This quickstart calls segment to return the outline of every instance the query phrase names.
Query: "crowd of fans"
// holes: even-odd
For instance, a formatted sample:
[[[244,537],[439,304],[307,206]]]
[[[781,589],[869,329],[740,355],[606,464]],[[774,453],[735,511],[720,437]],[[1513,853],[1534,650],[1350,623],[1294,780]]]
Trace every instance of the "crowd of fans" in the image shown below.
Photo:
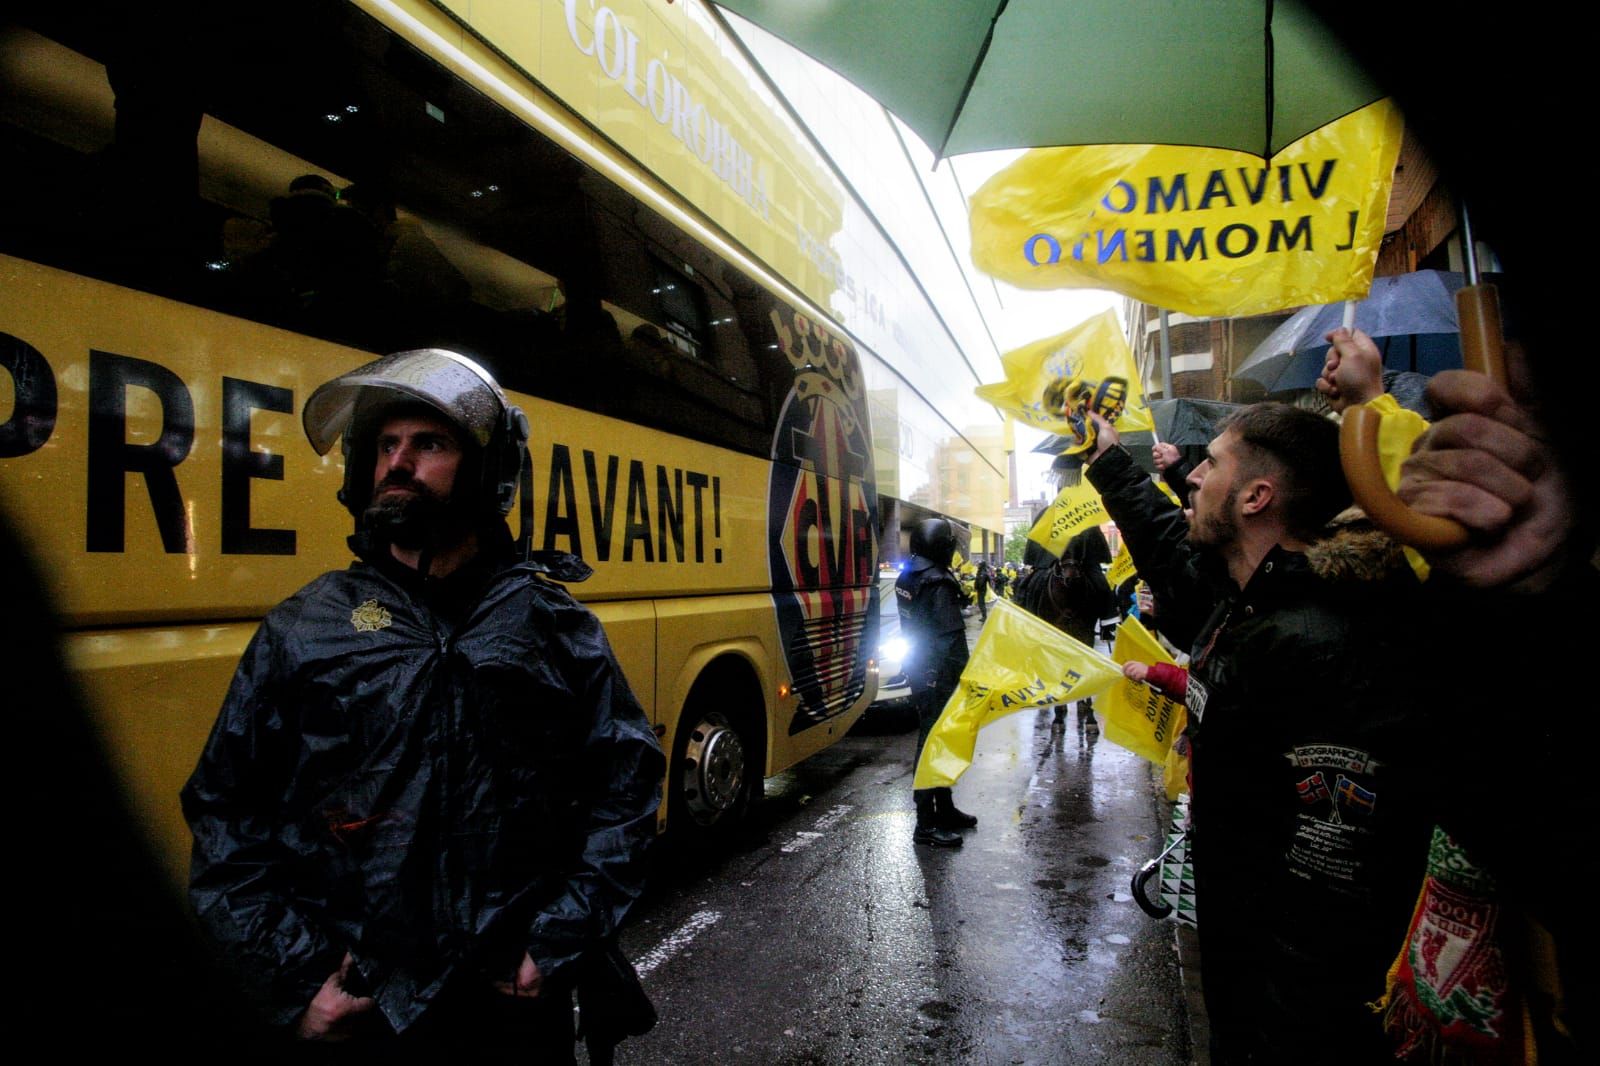
[[[1585,1043],[1594,977],[1577,959],[1582,918],[1551,872],[1583,848],[1569,830],[1585,779],[1561,671],[1523,671],[1504,643],[1511,628],[1535,628],[1544,662],[1568,661],[1584,652],[1582,629],[1554,620],[1580,617],[1596,583],[1595,532],[1577,505],[1569,458],[1553,445],[1529,384],[1527,352],[1507,331],[1508,384],[1466,370],[1440,373],[1427,384],[1430,425],[1411,413],[1416,441],[1391,480],[1408,506],[1465,525],[1466,544],[1421,554],[1397,542],[1354,506],[1340,463],[1337,417],[1358,403],[1388,404],[1380,355],[1368,336],[1335,329],[1319,388],[1334,418],[1282,403],[1257,403],[1232,415],[1200,456],[1158,445],[1154,463],[1184,501],[1175,508],[1097,415],[1098,440],[1085,466],[1149,590],[1142,620],[1188,656],[1181,671],[1130,663],[1124,672],[1186,702],[1192,773],[1190,844],[1199,909],[1202,978],[1215,1062],[1544,1062],[1574,1059]]]

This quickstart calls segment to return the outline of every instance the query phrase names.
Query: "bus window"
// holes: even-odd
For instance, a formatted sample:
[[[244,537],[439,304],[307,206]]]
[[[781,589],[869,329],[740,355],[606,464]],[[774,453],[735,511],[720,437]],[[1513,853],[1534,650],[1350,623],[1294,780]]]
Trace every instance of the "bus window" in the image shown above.
[[[676,349],[693,358],[701,358],[705,341],[704,318],[697,289],[685,275],[661,262],[655,261],[655,284],[652,289],[658,312],[667,329],[665,339]]]

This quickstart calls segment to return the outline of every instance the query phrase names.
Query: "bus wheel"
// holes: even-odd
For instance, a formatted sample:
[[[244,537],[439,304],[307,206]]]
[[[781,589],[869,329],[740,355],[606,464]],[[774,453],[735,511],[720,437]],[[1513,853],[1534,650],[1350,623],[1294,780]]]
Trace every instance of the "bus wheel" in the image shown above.
[[[680,729],[676,740],[672,775],[674,823],[686,830],[691,837],[706,838],[723,835],[746,814],[753,789],[753,746],[737,725],[721,712],[690,709],[685,715],[690,724]]]

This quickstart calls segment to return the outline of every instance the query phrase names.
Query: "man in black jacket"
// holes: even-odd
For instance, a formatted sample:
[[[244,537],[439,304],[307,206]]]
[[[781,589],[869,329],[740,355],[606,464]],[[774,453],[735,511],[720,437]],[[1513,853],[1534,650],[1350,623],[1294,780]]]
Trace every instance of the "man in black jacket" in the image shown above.
[[[1414,586],[1393,543],[1370,531],[1322,541],[1323,528],[1349,501],[1338,459],[1337,426],[1313,414],[1280,404],[1258,404],[1231,417],[1190,478],[1192,510],[1180,512],[1167,503],[1103,423],[1088,475],[1127,542],[1137,567],[1162,605],[1164,633],[1193,648],[1187,699],[1193,756],[1193,846],[1204,986],[1216,1062],[1379,1062],[1385,1047],[1368,1003],[1380,995],[1397,934],[1405,929],[1429,829],[1407,768],[1421,731],[1392,683],[1394,635]]]
[[[653,836],[664,759],[595,617],[550,579],[583,580],[589,569],[569,555],[517,553],[504,521],[524,458],[527,422],[483,369],[450,351],[424,350],[394,354],[334,379],[311,394],[304,412],[305,431],[320,453],[342,436],[346,463],[340,499],[357,519],[352,567],[323,575],[270,612],[246,650],[209,741],[181,799],[194,836],[190,899],[273,1021],[303,1040],[356,1040],[386,1058],[429,1057],[447,1048],[452,1061],[513,1057],[573,1061],[570,989],[578,960],[616,927],[642,887],[642,853]]]

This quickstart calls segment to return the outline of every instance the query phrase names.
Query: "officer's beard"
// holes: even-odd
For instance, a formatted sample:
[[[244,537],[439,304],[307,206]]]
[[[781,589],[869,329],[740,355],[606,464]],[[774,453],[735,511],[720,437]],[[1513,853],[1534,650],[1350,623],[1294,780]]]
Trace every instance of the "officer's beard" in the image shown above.
[[[383,540],[405,550],[436,550],[454,546],[466,538],[470,531],[467,507],[460,501],[442,494],[398,471],[390,474],[374,489],[373,498],[362,515],[361,526]],[[411,493],[383,493],[387,487],[404,487],[412,489]]]

